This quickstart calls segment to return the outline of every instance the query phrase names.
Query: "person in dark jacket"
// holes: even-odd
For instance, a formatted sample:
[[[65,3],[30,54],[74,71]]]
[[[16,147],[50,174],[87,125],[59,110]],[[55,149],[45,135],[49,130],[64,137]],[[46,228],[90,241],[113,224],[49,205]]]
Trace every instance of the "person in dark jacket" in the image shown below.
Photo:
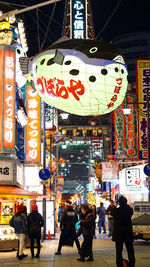
[[[108,216],[108,220],[109,232],[109,236],[108,234],[109,237],[112,236],[112,232],[114,224],[113,211],[116,207],[115,206],[113,200],[112,201],[111,199],[110,204],[107,209],[106,212],[106,213]]]
[[[123,260],[122,256],[123,244],[124,242],[127,250],[129,262],[129,266],[132,267],[136,266],[135,265],[135,260],[133,244],[133,238],[132,225],[131,218],[133,214],[133,209],[127,204],[127,200],[125,197],[121,196],[119,199],[119,207],[113,210],[114,222],[114,226],[112,236],[112,241],[115,241],[116,245],[116,261],[117,267],[123,267],[122,260]]]
[[[94,218],[94,236],[92,237],[96,238],[96,220],[97,216],[96,209],[96,205],[92,205],[92,211]]]
[[[77,233],[77,236],[79,236],[82,234],[84,239],[81,247],[80,254],[80,258],[76,259],[79,261],[84,262],[86,257],[88,257],[87,261],[93,261],[92,245],[94,232],[94,217],[93,212],[89,209],[88,205],[83,205],[82,208],[82,214],[83,212],[82,220],[80,224],[80,228]]]
[[[73,246],[73,242],[75,241],[78,251],[79,254],[80,252],[80,244],[76,234],[75,225],[78,220],[77,214],[76,213],[72,206],[70,201],[66,201],[65,205],[65,209],[63,213],[62,214],[60,221],[60,225],[61,233],[59,241],[59,243],[57,251],[55,254],[56,255],[61,255],[61,249],[63,245],[68,245]]]
[[[38,206],[35,204],[33,204],[31,208],[32,210],[32,211],[28,216],[27,218],[28,222],[28,232],[31,243],[31,255],[33,259],[34,257],[34,242],[36,238],[37,246],[37,253],[35,257],[38,258],[40,257],[40,252],[41,246],[40,242],[41,236],[41,227],[45,226],[44,225],[44,221],[43,218],[39,212],[38,211]]]
[[[12,226],[15,230],[15,232],[18,238],[18,252],[17,254],[18,260],[22,260],[24,258],[28,256],[23,253],[24,244],[25,246],[25,237],[27,233],[27,219],[24,213],[24,205],[17,205],[17,213],[13,216],[9,222],[10,226]]]
[[[105,207],[104,207],[102,202],[101,201],[100,207],[97,208],[97,213],[99,217],[99,223],[98,221],[99,229],[99,234],[101,234],[101,230],[102,226],[105,234],[106,233],[105,220],[106,211]]]

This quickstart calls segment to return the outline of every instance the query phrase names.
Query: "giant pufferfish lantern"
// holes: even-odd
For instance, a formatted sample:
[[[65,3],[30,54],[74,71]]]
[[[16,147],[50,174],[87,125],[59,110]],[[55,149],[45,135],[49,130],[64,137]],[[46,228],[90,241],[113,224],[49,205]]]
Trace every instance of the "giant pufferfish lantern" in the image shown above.
[[[116,109],[123,101],[127,88],[127,78],[128,72],[123,58],[114,46],[102,40],[83,40],[67,40],[58,42],[51,46],[49,50],[43,52],[34,57],[29,63],[29,69],[33,74],[35,87],[42,99],[49,105],[69,113],[83,116],[98,115],[108,113]]]

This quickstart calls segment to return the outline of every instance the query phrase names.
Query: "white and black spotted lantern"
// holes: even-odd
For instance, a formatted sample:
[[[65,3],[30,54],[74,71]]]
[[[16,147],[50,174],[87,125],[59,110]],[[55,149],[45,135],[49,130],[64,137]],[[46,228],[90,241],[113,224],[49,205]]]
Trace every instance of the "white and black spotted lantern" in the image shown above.
[[[54,44],[50,48],[50,49],[36,56],[30,63],[29,69],[32,70],[34,78],[34,82],[36,89],[43,100],[50,105],[69,113],[84,116],[105,114],[114,110],[123,102],[127,88],[127,69],[123,57],[118,52],[116,48],[107,42],[100,40],[83,40],[69,40]]]

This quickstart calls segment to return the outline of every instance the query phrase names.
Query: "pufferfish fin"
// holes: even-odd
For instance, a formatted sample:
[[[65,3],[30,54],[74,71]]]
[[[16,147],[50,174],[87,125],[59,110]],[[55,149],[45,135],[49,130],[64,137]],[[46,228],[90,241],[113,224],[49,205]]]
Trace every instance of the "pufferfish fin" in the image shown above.
[[[120,63],[125,64],[125,62],[122,56],[120,55],[117,56],[112,60],[117,62]]]
[[[54,59],[53,57],[53,62],[60,65],[63,65],[64,58],[65,56],[58,50],[56,50],[55,55]]]
[[[68,38],[68,37],[64,35],[65,36],[63,36],[60,38],[55,42],[50,46],[52,46],[59,43],[70,40],[70,38]]]

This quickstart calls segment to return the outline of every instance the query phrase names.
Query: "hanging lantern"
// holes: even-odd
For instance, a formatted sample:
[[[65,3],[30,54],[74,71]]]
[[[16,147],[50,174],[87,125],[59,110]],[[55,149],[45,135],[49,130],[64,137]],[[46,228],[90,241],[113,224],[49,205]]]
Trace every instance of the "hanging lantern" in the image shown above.
[[[49,50],[44,51],[31,60],[29,62],[29,70],[33,73],[34,81],[36,89],[43,100],[51,106],[58,108],[66,112],[82,116],[98,115],[108,113],[114,110],[123,102],[127,88],[127,78],[128,72],[123,58],[114,46],[102,40],[87,40],[79,39],[77,40],[68,40],[59,42],[59,41],[51,46]]]

